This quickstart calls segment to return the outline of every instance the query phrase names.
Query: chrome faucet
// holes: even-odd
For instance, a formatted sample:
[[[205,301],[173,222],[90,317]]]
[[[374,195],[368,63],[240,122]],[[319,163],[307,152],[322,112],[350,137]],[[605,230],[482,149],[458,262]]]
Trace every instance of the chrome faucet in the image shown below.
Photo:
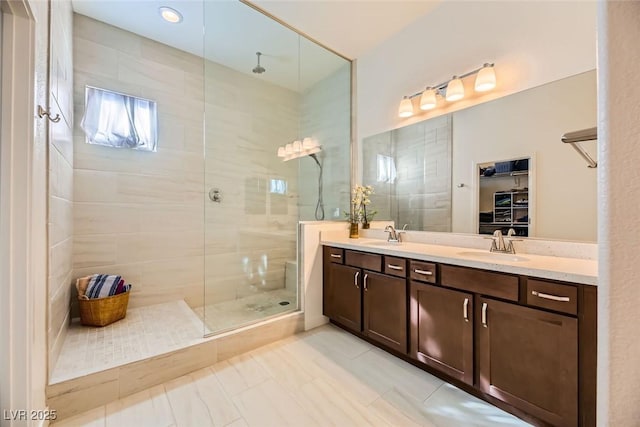
[[[519,239],[514,239],[513,237],[516,233],[514,229],[510,228],[507,233],[506,239],[506,243],[503,235],[501,230],[495,230],[492,237],[489,238],[493,240],[490,248],[490,252],[498,252],[502,253],[515,254],[515,249],[513,245],[513,241],[519,241]]]
[[[402,239],[401,235],[405,232],[403,227],[403,230],[397,230],[391,225],[389,225],[385,227],[384,231],[389,233],[389,235],[387,241],[391,243],[399,243],[403,240]]]

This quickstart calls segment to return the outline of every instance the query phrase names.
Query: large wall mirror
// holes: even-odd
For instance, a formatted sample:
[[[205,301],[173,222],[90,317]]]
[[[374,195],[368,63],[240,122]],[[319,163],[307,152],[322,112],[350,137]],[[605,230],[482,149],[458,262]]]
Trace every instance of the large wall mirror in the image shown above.
[[[516,216],[528,225],[526,235],[537,238],[596,242],[597,169],[589,168],[586,162],[569,145],[561,142],[561,136],[567,132],[593,127],[597,121],[596,74],[593,70],[465,109],[365,138],[362,145],[363,183],[376,187],[372,204],[378,212],[376,219],[393,220],[399,226],[406,224],[410,230],[474,233],[482,232],[482,215],[493,215],[496,200],[506,203],[502,198],[495,199],[495,193],[514,193],[514,202],[525,205],[525,191],[527,212]],[[596,141],[582,143],[584,148],[595,159]],[[502,168],[507,165],[514,165],[493,176],[485,170],[492,167]],[[522,170],[526,160],[526,173]]]

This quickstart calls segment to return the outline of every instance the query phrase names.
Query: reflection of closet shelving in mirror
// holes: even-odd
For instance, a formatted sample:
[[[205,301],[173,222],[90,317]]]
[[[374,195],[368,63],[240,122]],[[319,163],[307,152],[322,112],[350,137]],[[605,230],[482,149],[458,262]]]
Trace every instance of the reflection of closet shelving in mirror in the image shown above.
[[[480,177],[479,200],[479,224],[478,233],[483,234],[491,234],[496,230],[501,230],[505,235],[509,228],[513,228],[518,236],[528,236],[530,220],[529,211],[529,189],[528,185],[529,167],[529,159],[524,158],[515,160],[483,164],[479,168]]]

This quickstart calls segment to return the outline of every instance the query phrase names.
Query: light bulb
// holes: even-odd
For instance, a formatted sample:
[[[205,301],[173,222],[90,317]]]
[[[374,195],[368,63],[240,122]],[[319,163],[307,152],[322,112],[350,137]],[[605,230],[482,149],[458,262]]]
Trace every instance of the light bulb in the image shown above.
[[[285,153],[287,156],[293,154],[293,147],[291,143],[285,145]]]
[[[462,99],[464,96],[464,87],[461,79],[456,76],[454,76],[447,86],[446,91],[446,97],[445,97],[447,101],[456,101]]]
[[[496,79],[495,72],[493,64],[485,63],[482,69],[480,69],[477,75],[475,82],[475,91],[480,92],[488,91],[496,87]]]
[[[422,94],[420,100],[420,110],[427,110],[435,108],[437,103],[436,98],[436,91],[432,88],[427,88]]]
[[[301,141],[297,140],[293,142],[293,152],[296,153],[300,153],[302,150],[302,145]]]
[[[414,114],[413,110],[413,106],[412,102],[410,98],[405,96],[402,100],[399,107],[398,113],[399,117],[406,118],[406,117],[410,117]]]
[[[282,146],[278,148],[277,155],[279,157],[286,157],[285,147],[282,147]]]

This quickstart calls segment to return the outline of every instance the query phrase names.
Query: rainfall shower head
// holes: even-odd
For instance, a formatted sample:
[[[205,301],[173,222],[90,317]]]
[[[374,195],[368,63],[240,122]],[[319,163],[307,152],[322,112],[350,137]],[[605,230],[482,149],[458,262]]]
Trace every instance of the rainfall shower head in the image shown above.
[[[261,52],[256,52],[257,58],[257,63],[256,67],[253,68],[252,72],[257,74],[261,74],[265,72],[266,70],[265,68],[260,65],[260,58],[262,54]]]

